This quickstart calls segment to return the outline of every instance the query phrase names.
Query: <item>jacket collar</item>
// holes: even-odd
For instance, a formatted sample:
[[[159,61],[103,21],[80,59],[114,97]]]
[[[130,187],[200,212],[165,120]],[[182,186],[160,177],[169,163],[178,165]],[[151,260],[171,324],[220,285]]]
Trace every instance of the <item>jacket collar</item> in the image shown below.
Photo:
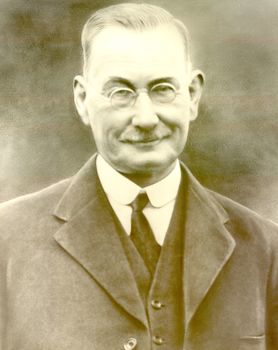
[[[66,222],[55,235],[56,241],[72,256],[96,279],[118,304],[144,324],[148,325],[144,308],[137,286],[114,225],[113,212],[99,182],[96,170],[94,155],[74,177],[55,210],[54,215]],[[236,243],[224,225],[228,220],[228,215],[207,189],[203,188],[183,164],[182,169],[188,178],[188,186],[185,227],[186,238],[184,258],[184,285],[186,329],[190,322],[213,283],[233,252]]]

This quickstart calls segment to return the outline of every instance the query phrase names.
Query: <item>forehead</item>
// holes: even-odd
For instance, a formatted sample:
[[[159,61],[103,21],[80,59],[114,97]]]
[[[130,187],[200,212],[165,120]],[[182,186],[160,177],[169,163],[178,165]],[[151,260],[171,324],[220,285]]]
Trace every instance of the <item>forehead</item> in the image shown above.
[[[128,29],[118,26],[112,26],[103,30],[97,34],[92,43],[92,51],[89,60],[89,75],[94,77],[103,76],[122,76],[128,79],[131,75],[133,79],[139,79],[143,77],[155,78],[159,78],[161,74],[164,76],[174,76],[185,73],[186,68],[185,47],[182,35],[178,31],[174,25],[161,25],[152,29],[148,29],[141,31],[136,31],[132,29]]]

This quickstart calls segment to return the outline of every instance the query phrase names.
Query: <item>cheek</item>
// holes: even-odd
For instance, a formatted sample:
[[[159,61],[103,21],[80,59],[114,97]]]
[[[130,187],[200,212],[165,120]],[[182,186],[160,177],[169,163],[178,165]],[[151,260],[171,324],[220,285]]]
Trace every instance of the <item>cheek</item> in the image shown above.
[[[165,104],[157,105],[157,112],[165,115],[174,119],[176,118],[180,118],[182,115],[184,118],[188,117],[190,104],[189,97],[186,93],[182,95],[178,95],[175,100],[170,104],[169,105]]]
[[[95,108],[90,111],[90,122],[92,131],[96,142],[99,142],[107,145],[111,142],[113,148],[113,143],[121,134],[125,129],[128,124],[127,119],[122,116],[122,113],[117,113],[108,107],[103,108]]]
[[[184,104],[179,104],[181,105],[177,105],[169,106],[160,111],[158,111],[158,113],[162,122],[167,125],[172,129],[174,129],[182,133],[187,133],[187,131],[189,123],[189,108]]]

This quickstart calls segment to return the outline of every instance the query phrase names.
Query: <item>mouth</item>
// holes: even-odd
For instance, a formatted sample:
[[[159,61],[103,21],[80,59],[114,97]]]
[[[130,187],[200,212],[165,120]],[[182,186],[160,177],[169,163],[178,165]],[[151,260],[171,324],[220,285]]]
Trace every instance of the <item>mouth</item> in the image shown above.
[[[144,140],[136,142],[133,144],[140,146],[154,146],[158,144],[161,140],[162,139],[155,139],[153,140]]]
[[[158,137],[160,138],[154,137],[150,138],[136,139],[129,139],[122,141],[125,143],[126,143],[138,146],[154,146],[158,144],[168,136],[164,136],[166,137]]]

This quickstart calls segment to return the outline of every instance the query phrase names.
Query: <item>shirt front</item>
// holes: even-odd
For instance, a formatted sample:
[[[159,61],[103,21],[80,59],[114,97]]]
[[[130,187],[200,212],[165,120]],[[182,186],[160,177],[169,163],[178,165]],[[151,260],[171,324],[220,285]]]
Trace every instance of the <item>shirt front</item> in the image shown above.
[[[179,161],[177,160],[174,168],[167,176],[158,182],[149,186],[142,188],[118,172],[105,161],[102,156],[98,155],[96,162],[97,170],[100,181],[103,188],[113,209],[127,234],[130,235],[131,231],[131,219],[132,209],[130,205],[141,191],[145,191],[149,197],[149,202],[143,211],[152,229],[156,240],[159,245],[163,245],[166,233],[171,219],[181,179],[181,173]]]

